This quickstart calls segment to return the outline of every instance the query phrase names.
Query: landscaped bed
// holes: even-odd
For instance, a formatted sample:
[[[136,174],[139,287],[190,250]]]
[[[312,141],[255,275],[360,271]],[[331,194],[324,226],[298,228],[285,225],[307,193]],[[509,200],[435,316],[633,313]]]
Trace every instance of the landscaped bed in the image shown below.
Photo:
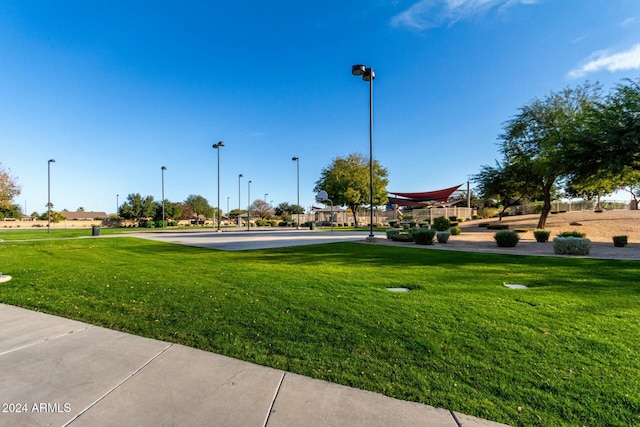
[[[145,336],[175,342],[306,375],[515,425],[640,425],[640,395],[637,390],[637,374],[640,370],[640,295],[639,290],[640,262],[420,250],[390,245],[345,243],[260,251],[222,252],[123,237],[104,239],[50,240],[0,243],[1,270],[14,278],[0,286],[0,302],[18,305]],[[503,283],[525,284],[530,289],[508,289]],[[410,292],[390,293],[387,288],[410,288]]]

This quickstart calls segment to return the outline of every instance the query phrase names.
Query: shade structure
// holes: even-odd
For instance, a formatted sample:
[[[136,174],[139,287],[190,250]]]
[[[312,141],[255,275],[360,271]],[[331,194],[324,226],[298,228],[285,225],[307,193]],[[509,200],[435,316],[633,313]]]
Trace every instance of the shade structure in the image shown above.
[[[446,203],[450,197],[462,184],[456,186],[434,191],[420,192],[391,192],[388,197],[389,204],[393,204],[406,207],[426,207],[433,203]]]

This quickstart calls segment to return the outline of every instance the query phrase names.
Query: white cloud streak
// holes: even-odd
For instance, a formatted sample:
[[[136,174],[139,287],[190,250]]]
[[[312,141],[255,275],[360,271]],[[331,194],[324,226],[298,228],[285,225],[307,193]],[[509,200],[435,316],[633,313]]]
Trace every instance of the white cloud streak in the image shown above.
[[[452,25],[458,21],[470,18],[485,13],[489,10],[497,8],[501,9],[519,4],[535,4],[539,0],[420,0],[406,10],[393,17],[391,21],[392,25],[398,27],[407,27],[416,30],[424,30],[444,26]]]
[[[583,65],[569,72],[568,77],[573,79],[582,78],[588,74],[597,72],[602,70],[606,70],[610,72],[614,72],[628,70],[640,69],[640,44],[637,44],[629,50],[615,53],[611,53],[604,51],[595,52]]]

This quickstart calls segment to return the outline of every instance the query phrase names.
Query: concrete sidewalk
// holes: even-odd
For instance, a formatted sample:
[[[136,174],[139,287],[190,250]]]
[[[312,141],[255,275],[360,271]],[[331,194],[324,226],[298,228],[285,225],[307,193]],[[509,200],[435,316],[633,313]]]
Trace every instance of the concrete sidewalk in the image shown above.
[[[271,426],[366,426],[370,427],[409,426],[485,427],[502,425],[448,411],[313,379],[241,361],[180,345],[144,338],[0,303],[0,426]]]

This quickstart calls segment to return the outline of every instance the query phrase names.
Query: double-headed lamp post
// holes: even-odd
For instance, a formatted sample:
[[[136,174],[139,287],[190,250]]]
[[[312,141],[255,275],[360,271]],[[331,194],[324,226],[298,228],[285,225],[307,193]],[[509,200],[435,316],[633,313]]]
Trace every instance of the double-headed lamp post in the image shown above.
[[[219,141],[218,143],[212,145],[213,148],[217,150],[217,231],[219,232],[221,231],[220,224],[220,219],[221,221],[220,214],[220,147],[225,145],[223,141]]]
[[[300,227],[300,215],[299,211],[300,207],[299,196],[299,157],[295,156],[296,157],[292,157],[292,161],[296,161],[297,177],[297,207],[296,209],[298,213],[297,214],[297,219],[298,217],[297,224],[297,229],[301,228]]]
[[[356,76],[362,76],[363,80],[369,82],[369,113],[370,153],[369,161],[370,175],[370,233],[367,240],[374,240],[373,229],[373,194],[374,190],[373,179],[373,81],[375,78],[375,73],[371,67],[367,67],[364,65],[358,64],[352,66],[352,74]]]
[[[241,209],[241,186],[240,182],[242,177],[243,177],[243,174],[239,174],[238,177],[238,227],[242,226],[241,225],[240,211]]]
[[[165,165],[161,167],[162,175],[162,224],[163,230],[165,227],[165,204],[164,185],[164,171],[167,169]]]
[[[52,159],[48,160],[48,201],[47,205],[48,211],[48,233],[50,233],[51,213],[51,207],[50,188],[51,176],[50,172],[51,168],[51,163],[55,163],[55,159]]]

